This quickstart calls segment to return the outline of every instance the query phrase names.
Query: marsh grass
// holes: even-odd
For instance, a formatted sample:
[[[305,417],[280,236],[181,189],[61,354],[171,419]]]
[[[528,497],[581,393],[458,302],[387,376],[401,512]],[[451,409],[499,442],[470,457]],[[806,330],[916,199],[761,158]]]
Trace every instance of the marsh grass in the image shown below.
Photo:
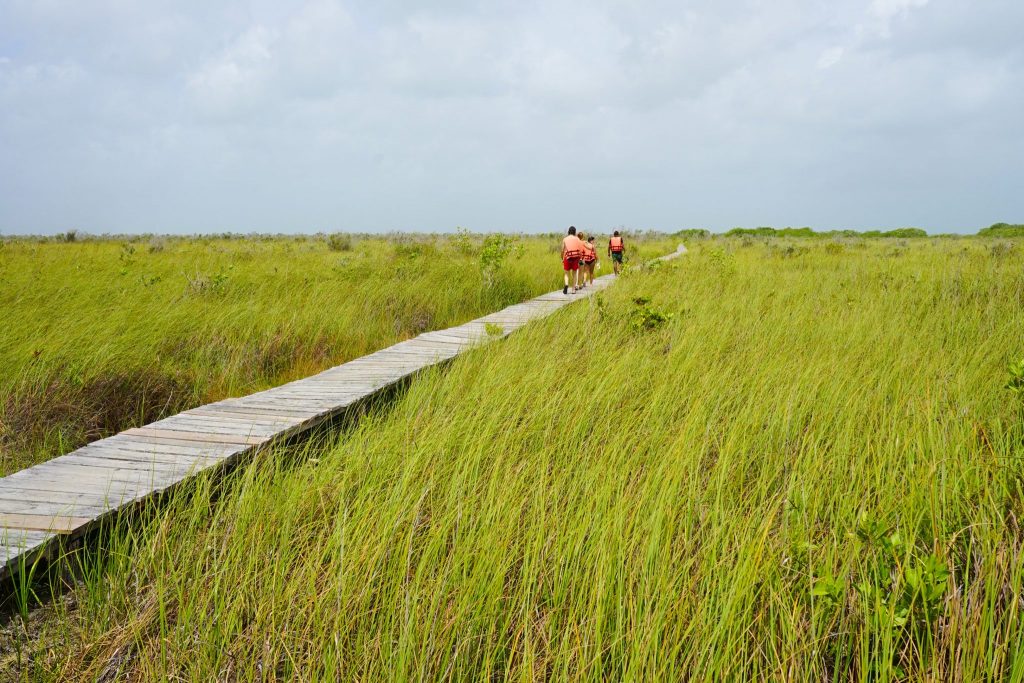
[[[57,603],[26,645],[24,676],[33,680],[169,680],[686,680],[945,681],[1020,680],[1022,661],[1022,408],[1006,366],[1020,359],[1024,269],[1016,252],[995,258],[984,244],[921,239],[895,254],[886,242],[837,252],[823,243],[783,258],[772,244],[743,246],[736,240],[706,240],[677,262],[650,269],[631,268],[614,288],[415,380],[401,399],[289,465],[269,453],[231,478],[222,491],[204,477],[148,522],[125,524],[109,536],[107,552],[88,560],[71,604]],[[666,316],[657,326],[634,324],[643,306]]]
[[[558,238],[464,235],[457,238],[406,235],[380,236],[264,237],[91,239],[77,234],[55,240],[5,240],[0,255],[0,303],[5,325],[0,354],[0,476],[96,439],[208,401],[249,393],[310,374],[431,329],[454,325],[557,287],[560,265],[548,253],[548,242]],[[638,246],[645,255],[670,248],[667,240],[647,239]]]

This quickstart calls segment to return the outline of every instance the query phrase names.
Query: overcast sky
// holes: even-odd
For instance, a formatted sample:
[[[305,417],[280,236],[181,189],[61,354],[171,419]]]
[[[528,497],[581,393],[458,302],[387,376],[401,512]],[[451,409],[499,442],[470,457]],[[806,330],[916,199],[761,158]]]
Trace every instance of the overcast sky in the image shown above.
[[[972,232],[995,221],[1024,222],[1024,2],[1017,0],[785,0],[426,2],[323,0],[304,2],[214,2],[204,0],[0,0],[0,233],[46,233],[74,228],[92,232],[395,230],[560,230],[570,223],[598,229],[619,225],[666,230],[766,225],[864,229],[917,226],[936,231]]]

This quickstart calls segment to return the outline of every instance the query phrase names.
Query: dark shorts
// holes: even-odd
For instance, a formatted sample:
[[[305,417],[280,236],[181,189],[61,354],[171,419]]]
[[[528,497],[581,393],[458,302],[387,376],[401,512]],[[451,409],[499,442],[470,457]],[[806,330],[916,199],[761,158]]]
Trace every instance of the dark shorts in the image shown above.
[[[612,256],[613,261],[620,263],[624,262],[623,261],[623,256],[624,256],[623,252],[612,252],[611,256]]]
[[[574,257],[570,258],[563,259],[563,269],[566,271],[577,271],[579,268],[579,258]]]

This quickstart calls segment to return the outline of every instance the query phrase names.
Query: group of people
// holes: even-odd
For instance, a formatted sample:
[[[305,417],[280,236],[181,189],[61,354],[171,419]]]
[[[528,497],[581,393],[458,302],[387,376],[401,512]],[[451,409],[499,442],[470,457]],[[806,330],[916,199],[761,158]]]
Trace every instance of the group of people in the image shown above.
[[[568,294],[570,289],[574,294],[589,283],[593,286],[595,269],[598,260],[597,251],[593,235],[579,234],[574,226],[570,226],[567,235],[563,240],[561,254],[563,264],[564,278],[563,294]],[[618,276],[624,257],[625,247],[623,238],[616,229],[609,240],[607,252],[613,263],[614,274]],[[581,270],[583,272],[582,285],[579,278]],[[570,283],[570,275],[574,277]]]

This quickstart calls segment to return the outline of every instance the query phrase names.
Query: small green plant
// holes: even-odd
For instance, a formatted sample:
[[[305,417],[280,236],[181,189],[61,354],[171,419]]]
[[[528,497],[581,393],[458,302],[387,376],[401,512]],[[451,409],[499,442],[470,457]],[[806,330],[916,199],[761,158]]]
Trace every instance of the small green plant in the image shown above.
[[[485,331],[488,336],[495,337],[500,336],[504,333],[504,329],[499,325],[492,323],[485,323]]]
[[[636,331],[650,331],[661,327],[671,319],[674,315],[664,313],[650,306],[651,299],[645,296],[635,297],[633,301],[636,306],[631,315],[630,322],[632,329]]]
[[[455,251],[465,256],[472,256],[475,252],[474,241],[470,233],[467,229],[461,227],[457,227],[455,235],[451,239],[452,246]]]
[[[122,266],[120,273],[122,275],[126,275],[130,266],[132,266],[135,262],[135,246],[127,242],[122,245],[119,255],[119,260]]]
[[[713,267],[722,275],[730,275],[736,273],[736,257],[731,251],[727,251],[720,247],[712,248],[708,253],[708,257]]]
[[[834,576],[830,571],[825,571],[817,577],[812,587],[811,592],[812,599],[816,601],[826,609],[831,610],[842,603],[845,590],[845,584],[843,580]]]
[[[517,240],[511,236],[500,234],[486,236],[484,240],[480,255],[480,270],[486,287],[494,286],[498,272],[507,258],[518,246]]]
[[[221,295],[225,293],[229,279],[228,273],[222,270],[211,276],[196,272],[194,275],[186,275],[186,293],[194,296],[213,295]],[[229,270],[234,267],[229,265]]]
[[[1009,372],[1009,378],[1004,386],[1007,389],[1018,399],[1024,400],[1024,358],[1022,360],[1009,364],[1008,370]]]

